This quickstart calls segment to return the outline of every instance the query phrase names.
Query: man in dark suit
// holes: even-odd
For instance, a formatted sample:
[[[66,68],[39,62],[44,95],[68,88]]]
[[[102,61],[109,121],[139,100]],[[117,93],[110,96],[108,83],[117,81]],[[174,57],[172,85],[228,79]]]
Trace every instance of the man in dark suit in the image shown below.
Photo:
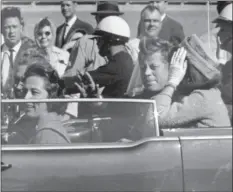
[[[94,30],[93,27],[89,24],[85,22],[78,19],[75,13],[75,2],[73,1],[66,0],[61,2],[61,11],[65,19],[65,23],[64,23],[57,28],[56,34],[56,38],[55,45],[60,48],[64,48],[63,47],[65,44],[69,43],[72,38],[76,33],[85,34],[92,34]]]
[[[11,91],[15,84],[15,73],[17,69],[18,63],[24,51],[30,48],[35,46],[35,44],[32,40],[27,37],[23,36],[23,29],[24,23],[19,9],[15,7],[5,7],[1,12],[1,31],[4,37],[4,43],[1,47],[1,54],[2,58],[1,67],[1,74],[2,78],[1,79],[2,93],[3,95],[4,93],[7,98],[11,93],[8,92]]]
[[[158,8],[161,14],[161,19],[162,23],[161,28],[158,34],[158,37],[165,40],[175,43],[180,43],[184,38],[185,37],[182,25],[178,22],[176,21],[166,14],[167,1],[153,1],[149,3],[151,4],[149,5],[154,6]],[[142,21],[143,23],[143,14],[142,15],[141,13],[141,19],[138,26],[138,37],[143,36],[143,32],[144,32]],[[143,12],[144,10],[143,8],[142,14]]]

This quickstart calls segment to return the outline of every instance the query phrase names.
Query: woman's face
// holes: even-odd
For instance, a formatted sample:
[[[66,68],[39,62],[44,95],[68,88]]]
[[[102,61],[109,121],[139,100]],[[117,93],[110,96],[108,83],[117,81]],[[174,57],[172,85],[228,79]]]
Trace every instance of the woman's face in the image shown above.
[[[52,43],[53,36],[52,31],[50,26],[46,26],[40,29],[39,30],[37,34],[37,41],[40,47],[45,48],[52,46],[53,42]]]
[[[48,98],[48,93],[46,89],[45,88],[45,83],[46,83],[44,78],[37,76],[31,76],[26,79],[24,84],[25,96],[24,98],[27,99],[44,99]],[[47,107],[46,103],[27,103],[25,108],[25,112],[27,116],[34,118],[36,118],[43,114],[47,112]]]

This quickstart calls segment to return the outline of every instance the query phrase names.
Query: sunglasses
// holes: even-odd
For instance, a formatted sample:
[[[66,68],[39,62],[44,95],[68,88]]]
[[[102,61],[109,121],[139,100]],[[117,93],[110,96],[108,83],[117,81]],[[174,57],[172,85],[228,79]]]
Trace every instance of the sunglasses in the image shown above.
[[[43,33],[42,32],[38,32],[37,35],[39,36],[43,36],[44,33],[47,37],[48,36],[52,34],[51,33],[50,31],[47,31]]]

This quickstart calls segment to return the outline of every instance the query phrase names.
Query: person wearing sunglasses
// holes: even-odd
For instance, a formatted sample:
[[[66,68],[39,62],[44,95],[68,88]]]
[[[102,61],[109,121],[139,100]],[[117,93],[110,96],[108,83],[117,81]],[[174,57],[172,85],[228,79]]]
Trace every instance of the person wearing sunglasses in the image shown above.
[[[66,51],[54,46],[55,36],[56,36],[55,32],[56,28],[55,28],[53,23],[52,22],[49,18],[45,17],[36,24],[34,31],[35,40],[37,45],[40,49],[44,51],[48,61],[52,67],[56,70],[60,78],[64,73],[64,72],[68,65],[69,56],[69,52]]]
[[[19,119],[14,123],[12,127],[9,127],[9,131],[8,144],[49,144],[70,143],[70,140],[66,131],[62,124],[62,116],[65,112],[67,104],[55,103],[31,103],[29,102],[24,104],[24,110],[25,114]],[[22,90],[21,95],[26,99],[38,99],[59,98],[63,97],[61,84],[60,83],[60,79],[57,72],[51,67],[43,57],[31,58],[29,56],[27,61],[31,63],[27,68],[22,79]]]

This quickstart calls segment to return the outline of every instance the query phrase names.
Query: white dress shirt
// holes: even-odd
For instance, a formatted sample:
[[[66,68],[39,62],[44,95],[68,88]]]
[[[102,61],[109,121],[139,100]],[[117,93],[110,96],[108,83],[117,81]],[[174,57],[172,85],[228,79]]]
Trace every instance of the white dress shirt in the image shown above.
[[[64,35],[64,39],[65,39],[69,31],[75,22],[77,18],[77,17],[75,14],[69,21],[65,23],[66,25],[66,29]]]
[[[165,12],[161,17],[161,21],[163,21],[165,19],[166,15]]]
[[[4,87],[6,83],[8,78],[11,64],[10,61],[10,52],[8,47],[4,44],[2,49],[1,56],[2,60],[1,64],[2,74],[1,73],[2,77],[2,84]],[[14,61],[16,56],[21,46],[22,42],[21,41],[11,49],[13,49],[13,63]]]
[[[14,61],[16,56],[19,51],[20,48],[22,44],[21,40],[19,43],[15,45],[12,49],[13,49],[13,61]],[[3,57],[3,56],[6,52],[10,57],[10,51],[9,50],[10,48],[5,45],[7,44],[4,44],[2,50],[2,59]]]

